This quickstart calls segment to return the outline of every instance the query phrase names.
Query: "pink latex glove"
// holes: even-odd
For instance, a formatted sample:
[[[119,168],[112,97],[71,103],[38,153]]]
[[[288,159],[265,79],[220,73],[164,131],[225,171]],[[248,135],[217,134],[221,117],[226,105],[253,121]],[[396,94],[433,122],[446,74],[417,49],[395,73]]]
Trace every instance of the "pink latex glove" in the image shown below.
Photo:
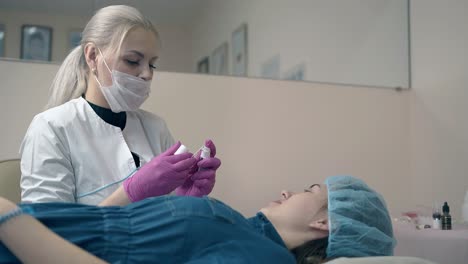
[[[193,196],[200,197],[209,194],[212,190],[215,184],[216,170],[220,167],[221,163],[219,159],[215,157],[216,153],[216,148],[214,144],[211,140],[205,141],[205,146],[210,149],[210,158],[200,160],[200,152],[195,155],[198,161],[197,165],[192,168],[190,172],[190,177],[186,180],[182,186],[176,188],[175,193],[181,196]]]
[[[184,183],[189,176],[189,172],[191,168],[196,165],[197,159],[193,157],[191,153],[186,153],[175,155],[173,155],[180,146],[180,142],[177,143],[164,152],[154,158],[142,167],[131,177],[124,181],[123,185],[129,199],[133,202],[139,201],[146,198],[168,194],[176,188]]]

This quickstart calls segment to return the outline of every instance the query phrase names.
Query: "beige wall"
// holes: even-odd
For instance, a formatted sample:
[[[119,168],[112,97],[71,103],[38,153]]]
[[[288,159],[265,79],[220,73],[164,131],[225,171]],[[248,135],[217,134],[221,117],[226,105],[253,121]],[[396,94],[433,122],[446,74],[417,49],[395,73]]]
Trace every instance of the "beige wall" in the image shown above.
[[[154,86],[153,98],[144,107],[165,116],[175,137],[187,143],[191,150],[197,149],[205,138],[213,138],[223,163],[213,195],[221,198],[248,215],[269,201],[280,198],[280,190],[285,189],[301,191],[308,185],[323,181],[327,175],[349,174],[361,177],[385,194],[392,211],[400,211],[411,198],[408,185],[401,184],[409,180],[409,109],[408,92],[395,92],[394,90],[322,85],[309,83],[192,75],[168,73],[160,75]]]
[[[17,158],[20,144],[23,137],[34,115],[42,111],[48,96],[48,88],[59,66],[53,64],[29,63],[0,60],[0,121],[2,124],[0,144],[0,160]]]
[[[226,201],[246,214],[250,214],[269,201],[279,197],[279,192],[284,188],[300,191],[311,183],[322,182],[326,176],[338,174],[350,174],[361,177],[384,193],[392,210],[398,210],[410,198],[402,194],[408,194],[409,186],[400,186],[408,180],[409,166],[409,117],[408,92],[395,92],[394,90],[322,85],[307,83],[193,75],[162,72],[158,74],[153,82],[153,94],[143,107],[165,118],[175,137],[185,143],[190,149],[195,150],[203,144],[205,138],[213,138],[218,148],[218,154],[223,163],[213,195]],[[46,101],[47,89],[58,66],[4,61],[0,61],[0,114],[0,120],[6,125],[2,130],[0,159],[17,157],[19,145],[28,125],[35,113],[39,112]],[[26,78],[25,73],[33,73]],[[396,194],[396,189],[402,192]]]
[[[21,28],[23,24],[31,24],[52,27],[52,62],[60,62],[65,58],[69,51],[68,36],[70,31],[78,29],[83,29],[88,21],[88,17],[56,15],[8,11],[0,10],[0,24],[5,24],[5,57],[19,59],[20,55],[21,39]],[[162,39],[163,47],[160,58],[157,65],[160,70],[170,71],[191,72],[190,62],[191,52],[190,48],[191,44],[190,35],[184,27],[177,26],[156,25]]]
[[[468,65],[468,32],[466,28],[468,21],[468,2],[464,0],[439,1],[435,0],[412,0],[411,4],[412,14],[412,61],[413,89],[411,93],[411,156],[412,164],[411,169],[413,194],[416,203],[430,205],[434,201],[448,201],[454,217],[460,219],[463,199],[468,188],[468,77],[467,73]]]

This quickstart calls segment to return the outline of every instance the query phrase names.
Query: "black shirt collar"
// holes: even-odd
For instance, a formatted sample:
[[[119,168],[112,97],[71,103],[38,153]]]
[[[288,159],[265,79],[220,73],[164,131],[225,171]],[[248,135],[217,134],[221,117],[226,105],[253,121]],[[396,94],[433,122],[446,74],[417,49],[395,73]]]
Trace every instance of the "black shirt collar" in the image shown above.
[[[125,128],[126,124],[126,112],[122,112],[116,113],[112,112],[112,110],[96,105],[86,100],[91,107],[98,116],[107,123],[114,126],[118,127],[122,130]],[[84,96],[83,94],[83,98],[85,98]]]

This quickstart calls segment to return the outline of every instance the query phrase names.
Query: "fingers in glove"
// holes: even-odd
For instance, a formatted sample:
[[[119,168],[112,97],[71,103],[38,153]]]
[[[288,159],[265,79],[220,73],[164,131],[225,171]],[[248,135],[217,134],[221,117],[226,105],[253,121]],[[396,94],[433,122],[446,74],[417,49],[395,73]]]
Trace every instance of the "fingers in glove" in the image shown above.
[[[210,157],[215,157],[216,153],[216,147],[212,140],[210,139],[206,140],[205,141],[205,146],[209,148],[210,150]]]
[[[197,162],[197,161],[195,158],[191,157],[190,158],[184,159],[172,165],[174,170],[179,172],[183,172],[187,171],[193,167]]]
[[[211,180],[212,180],[216,177],[216,173],[215,170],[201,170],[203,171],[199,171],[193,174],[190,178],[192,181],[196,181],[204,179]]]
[[[184,153],[176,155],[175,155],[164,157],[164,160],[172,164],[175,164],[183,160],[184,160],[188,159],[192,157],[192,153],[186,152],[188,153]]]
[[[159,155],[162,156],[170,156],[174,155],[174,154],[181,145],[181,143],[182,142],[178,141],[176,143],[169,148],[164,152]]]
[[[214,187],[215,183],[215,181],[213,180],[202,179],[202,180],[195,181],[193,185],[197,187],[197,188],[212,189]]]
[[[219,168],[221,165],[221,160],[215,157],[211,157],[213,158],[207,158],[200,161],[197,164],[200,169],[211,169],[215,170]]]

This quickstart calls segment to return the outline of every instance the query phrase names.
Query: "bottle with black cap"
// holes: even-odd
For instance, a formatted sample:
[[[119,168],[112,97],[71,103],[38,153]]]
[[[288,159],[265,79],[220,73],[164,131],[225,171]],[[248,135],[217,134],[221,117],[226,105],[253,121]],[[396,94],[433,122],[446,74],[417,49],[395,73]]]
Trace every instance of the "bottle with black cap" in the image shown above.
[[[442,208],[443,214],[441,219],[442,225],[442,229],[445,230],[451,230],[452,228],[451,217],[450,212],[450,208],[447,203],[448,202],[445,202]]]

